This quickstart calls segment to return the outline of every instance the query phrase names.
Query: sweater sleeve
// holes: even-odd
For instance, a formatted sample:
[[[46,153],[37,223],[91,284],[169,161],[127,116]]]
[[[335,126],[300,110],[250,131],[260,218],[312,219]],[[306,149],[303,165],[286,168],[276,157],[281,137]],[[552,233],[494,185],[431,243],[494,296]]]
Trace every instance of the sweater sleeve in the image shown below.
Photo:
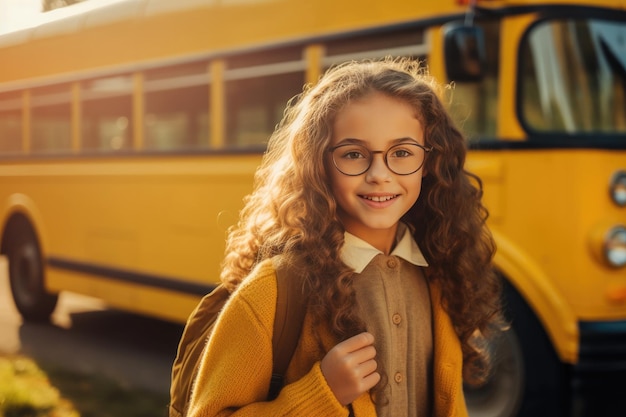
[[[276,301],[276,275],[269,261],[259,266],[231,297],[219,317],[201,360],[189,407],[189,417],[238,416],[295,416],[346,417],[349,411],[338,402],[322,375],[319,362],[302,378],[284,387],[274,401],[266,401],[272,372],[272,335]]]

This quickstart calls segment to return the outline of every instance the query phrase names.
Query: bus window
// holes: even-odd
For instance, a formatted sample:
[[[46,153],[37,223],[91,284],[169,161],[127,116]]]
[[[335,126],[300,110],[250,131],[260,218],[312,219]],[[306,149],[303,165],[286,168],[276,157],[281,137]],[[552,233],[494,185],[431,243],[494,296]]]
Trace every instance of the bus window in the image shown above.
[[[209,101],[210,91],[208,81],[208,71],[206,62],[193,63],[163,68],[146,72],[145,91],[145,149],[166,150],[208,148],[209,144]]]
[[[484,30],[485,49],[487,62],[483,79],[478,82],[459,82],[455,80],[449,80],[454,83],[452,93],[452,100],[449,110],[456,123],[471,140],[476,140],[487,137],[496,137],[497,98],[497,93],[500,28],[499,21],[476,22]],[[513,74],[507,76],[513,77]]]
[[[71,150],[71,96],[69,84],[64,84],[37,88],[32,90],[31,104],[31,114],[32,120],[31,127],[32,131],[31,148],[34,153],[68,152]]]
[[[227,60],[226,85],[226,137],[227,145],[233,147],[244,147],[265,144],[281,119],[286,104],[291,98],[300,93],[305,82],[305,65],[301,57],[301,48],[291,49],[245,55]],[[246,67],[245,64],[253,64],[257,62],[265,62],[265,64]],[[283,59],[294,59],[288,62]]]
[[[625,68],[620,56],[614,54],[614,43],[626,34],[622,23],[598,20],[572,20],[544,21],[531,28],[522,45],[521,58],[522,85],[520,93],[522,118],[530,129],[546,132],[583,132],[626,133],[626,92]]]
[[[428,47],[423,28],[411,28],[406,30],[388,32],[374,33],[370,33],[363,35],[357,35],[330,41],[325,44],[326,56],[324,60],[324,69],[350,60],[373,59],[378,59],[387,56],[402,56],[411,57],[426,62],[426,58],[428,51]]]
[[[9,93],[4,93],[0,95],[0,153],[7,154],[16,153],[22,150],[21,140],[22,130],[22,122],[21,117],[22,101],[21,92],[11,92]]]
[[[81,125],[82,135],[82,149],[87,150],[105,152],[128,150],[132,149],[132,77],[127,74],[113,77],[98,79],[83,82],[81,87],[82,115]]]

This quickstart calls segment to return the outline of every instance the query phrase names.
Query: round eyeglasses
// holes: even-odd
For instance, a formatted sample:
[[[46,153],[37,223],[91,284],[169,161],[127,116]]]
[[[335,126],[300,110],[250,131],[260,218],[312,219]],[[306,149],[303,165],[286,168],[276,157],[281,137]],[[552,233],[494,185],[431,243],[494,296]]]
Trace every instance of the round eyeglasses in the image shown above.
[[[384,161],[388,169],[392,172],[398,175],[410,175],[420,170],[424,163],[427,153],[431,152],[433,147],[426,147],[416,143],[402,143],[392,146],[385,151],[379,150],[370,150],[360,144],[345,143],[330,148],[329,151],[332,155],[332,159],[336,169],[345,175],[352,176],[357,176],[366,172],[370,167],[372,163],[374,154],[383,154]]]

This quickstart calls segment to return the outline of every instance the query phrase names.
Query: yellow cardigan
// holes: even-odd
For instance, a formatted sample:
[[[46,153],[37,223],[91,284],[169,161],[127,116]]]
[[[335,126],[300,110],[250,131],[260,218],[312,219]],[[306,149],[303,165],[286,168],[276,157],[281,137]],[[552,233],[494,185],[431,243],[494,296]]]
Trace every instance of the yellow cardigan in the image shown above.
[[[269,260],[259,264],[233,294],[221,314],[205,349],[192,394],[189,417],[242,416],[347,417],[350,411],[338,402],[326,382],[320,368],[320,360],[333,345],[331,336],[323,330],[316,330],[309,314],[305,317],[300,340],[285,376],[285,385],[276,400],[266,401],[272,370],[272,337],[277,291],[276,276],[273,264]],[[441,307],[438,287],[430,285],[433,314],[434,354],[434,389],[433,408],[435,417],[468,417],[462,389],[462,357],[460,344],[449,317]],[[375,406],[367,392],[352,403],[354,417],[376,417]]]

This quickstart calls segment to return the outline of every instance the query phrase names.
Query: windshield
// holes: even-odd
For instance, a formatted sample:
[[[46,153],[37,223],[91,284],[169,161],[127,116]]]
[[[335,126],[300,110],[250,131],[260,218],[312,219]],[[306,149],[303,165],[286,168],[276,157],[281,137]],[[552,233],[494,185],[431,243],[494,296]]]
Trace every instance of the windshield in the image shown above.
[[[521,80],[520,101],[523,121],[529,129],[544,133],[591,133],[622,134],[626,132],[626,22],[587,19],[560,20],[542,21],[531,28],[523,43],[520,56]]]

